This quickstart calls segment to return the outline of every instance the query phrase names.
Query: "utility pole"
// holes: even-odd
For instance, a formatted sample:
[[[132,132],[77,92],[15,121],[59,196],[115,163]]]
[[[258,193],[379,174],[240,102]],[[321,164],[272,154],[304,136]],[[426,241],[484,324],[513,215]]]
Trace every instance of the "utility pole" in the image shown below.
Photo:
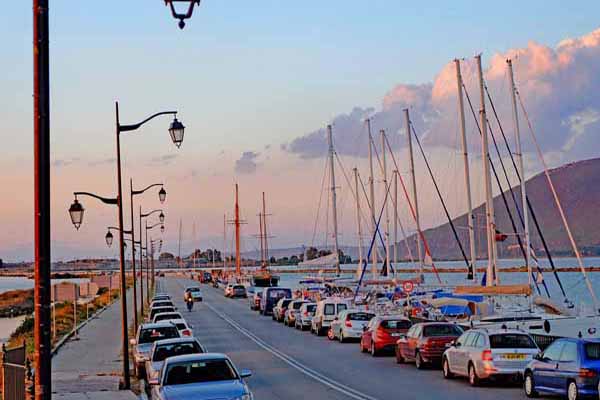
[[[35,207],[34,220],[35,263],[34,268],[35,285],[34,293],[34,356],[36,364],[35,383],[35,400],[51,400],[51,312],[50,308],[51,272],[51,243],[50,214],[51,210],[50,169],[50,97],[49,72],[49,0],[33,0],[33,60],[34,102],[33,106],[34,146],[34,203]]]
[[[367,125],[369,145],[368,150],[369,159],[370,175],[369,180],[370,202],[372,233],[373,237],[376,237],[378,229],[375,214],[375,195],[374,184],[373,151],[373,140],[371,132],[371,123],[370,119],[366,119]],[[374,281],[377,277],[377,269],[378,255],[376,239],[372,250],[372,263],[371,268],[372,278]]]
[[[334,162],[335,153],[333,145],[332,134],[332,126],[328,124],[327,129],[328,133],[329,151],[331,174],[330,172],[331,180],[331,191],[333,220],[334,236],[334,247],[335,261],[336,275],[339,276],[341,271],[340,266],[339,254],[338,239],[337,203]]]
[[[416,237],[417,241],[417,253],[419,261],[420,276],[423,277],[423,260],[421,244],[421,231],[419,211],[417,191],[416,180],[412,142],[411,122],[408,109],[404,109],[405,116],[406,132],[408,141],[409,159],[413,193],[414,208],[417,233]]]
[[[476,57],[480,90],[480,100],[481,104],[480,113],[480,120],[482,143],[482,159],[486,200],[486,228],[487,236],[488,264],[486,278],[486,286],[493,286],[498,284],[496,257],[497,252],[495,238],[495,224],[492,191],[491,183],[488,139],[487,128],[487,120],[485,104],[485,91],[481,61],[481,55],[477,55]]]
[[[467,197],[467,216],[470,250],[470,257],[471,257],[467,279],[471,280],[474,279],[477,274],[476,261],[477,261],[476,254],[475,232],[470,179],[470,170],[468,152],[468,146],[466,136],[466,130],[463,93],[463,82],[460,67],[460,60],[456,59],[454,61],[456,66],[459,113],[463,155],[465,182]]]

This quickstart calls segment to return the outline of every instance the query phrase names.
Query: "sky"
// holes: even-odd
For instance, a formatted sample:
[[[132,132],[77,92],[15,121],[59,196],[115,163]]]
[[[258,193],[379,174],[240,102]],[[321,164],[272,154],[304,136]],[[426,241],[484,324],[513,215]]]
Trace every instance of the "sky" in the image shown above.
[[[550,165],[597,156],[595,131],[600,120],[600,42],[598,1],[508,1],[493,4],[470,1],[408,3],[393,1],[288,1],[204,0],[182,31],[161,0],[78,2],[55,0],[50,3],[52,192],[53,259],[116,256],[116,248],[107,248],[103,239],[107,226],[116,224],[116,209],[82,197],[86,212],[83,226],[76,232],[66,213],[76,191],[90,191],[107,196],[115,195],[114,101],[119,101],[122,123],[134,123],[157,111],[176,109],[187,128],[182,149],[175,149],[168,136],[169,117],[153,120],[138,131],[122,135],[125,183],[132,177],[136,188],[162,181],[167,191],[164,250],[178,252],[179,220],[182,224],[182,254],[196,247],[223,247],[223,216],[232,217],[234,184],[239,183],[245,251],[255,249],[261,193],[266,192],[271,247],[286,247],[331,242],[327,195],[322,189],[326,150],[324,127],[333,122],[334,141],[343,166],[337,173],[340,193],[340,242],[353,245],[357,242],[355,211],[348,176],[355,165],[367,179],[365,117],[372,116],[374,133],[385,128],[396,154],[400,175],[407,179],[408,165],[401,113],[407,106],[453,213],[464,211],[460,163],[453,58],[463,59],[465,82],[473,101],[478,101],[472,56],[482,52],[488,84],[508,133],[512,133],[504,58],[515,58],[515,76]],[[2,190],[0,257],[6,261],[27,260],[33,257],[32,30],[31,3],[8,2],[0,15],[0,34],[3,38],[0,68],[0,107],[4,144],[0,149],[0,186]],[[443,222],[443,216],[426,179],[422,159],[416,160],[424,226]],[[474,175],[474,198],[482,198],[477,150],[479,145],[470,119],[469,137]],[[530,139],[524,141],[528,176],[540,170]],[[135,199],[146,211],[160,207],[155,192]],[[408,232],[415,230],[405,205],[398,207]],[[224,241],[231,247],[231,226]],[[384,192],[378,177],[378,195]]]

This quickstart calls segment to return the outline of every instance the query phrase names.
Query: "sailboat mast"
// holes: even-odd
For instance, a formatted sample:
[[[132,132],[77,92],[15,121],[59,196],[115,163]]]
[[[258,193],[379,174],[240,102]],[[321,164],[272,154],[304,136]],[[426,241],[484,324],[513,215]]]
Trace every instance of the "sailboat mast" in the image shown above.
[[[224,272],[227,266],[226,263],[226,214],[224,214],[223,227],[223,243],[222,258],[223,266]]]
[[[263,223],[264,243],[265,265],[269,264],[268,240],[267,225],[266,203],[265,196],[265,192],[262,192],[262,205]]]
[[[261,267],[265,267],[265,258],[264,254],[263,237],[264,239],[263,232],[263,213],[259,211],[258,217],[259,215],[259,226],[260,224],[259,231],[260,247]]]
[[[332,212],[334,241],[335,266],[337,275],[340,276],[340,266],[338,246],[338,232],[337,209],[337,198],[336,193],[335,174],[334,161],[335,153],[333,145],[332,134],[332,125],[327,125],[329,148],[330,166],[331,188]]]
[[[236,245],[235,243],[236,249],[236,276],[241,276],[241,268],[240,245],[240,228],[239,209],[238,186],[237,182],[235,185],[235,235]]]
[[[369,142],[368,150],[370,173],[369,180],[370,202],[371,220],[372,230],[371,234],[372,234],[374,238],[377,233],[377,225],[375,215],[375,200],[374,179],[373,154],[373,140],[371,132],[371,123],[370,119],[367,119],[368,140]],[[372,250],[372,261],[371,268],[372,278],[375,279],[377,278],[377,268],[378,254],[376,242]]]
[[[359,192],[358,174],[358,170],[356,167],[353,169],[354,177],[355,188],[356,198],[356,210],[357,224],[358,246],[358,253],[359,259],[357,267],[357,277],[361,278],[360,277],[363,265],[363,247],[362,238],[361,219],[360,221],[361,214]]]
[[[389,275],[390,267],[390,249],[389,245],[390,233],[390,225],[389,214],[388,201],[386,201],[384,205],[385,211],[386,222],[384,235],[385,241],[386,263],[386,271]],[[384,129],[380,130],[380,134],[382,145],[382,154],[383,176],[383,181],[386,194],[388,191],[387,170],[386,153],[386,137]],[[388,195],[386,198],[389,199]]]
[[[412,141],[412,137],[409,111],[408,109],[404,109],[407,139],[408,139],[409,161],[409,165],[412,183],[413,195],[415,218],[417,232],[416,239],[418,260],[419,264],[420,276],[423,277],[423,258],[421,246],[421,231],[419,211],[417,191],[415,170],[414,165],[414,161]]]
[[[522,153],[520,131],[519,120],[516,97],[516,90],[513,73],[512,60],[508,58],[507,63],[509,75],[511,93],[511,97],[513,109],[513,119],[515,134],[516,151],[515,155],[517,159],[517,163],[520,179],[520,183],[522,202],[522,207],[524,226],[524,234],[526,253],[525,261],[528,274],[528,282],[531,287],[532,283],[532,268],[530,258],[530,239],[529,226],[528,209],[526,193],[526,186]]]
[[[393,171],[394,191],[393,197],[394,205],[394,222],[393,227],[394,231],[393,242],[394,248],[393,252],[394,272],[394,277],[397,277],[398,250],[398,173],[400,173],[396,170]]]
[[[470,172],[467,141],[466,136],[466,128],[464,108],[463,87],[463,83],[460,65],[460,60],[455,59],[457,82],[459,113],[463,155],[465,181],[467,197],[467,205],[468,209],[467,214],[470,249],[470,256],[471,260],[468,273],[467,279],[471,280],[474,279],[477,273],[476,262],[476,249],[475,236],[474,221],[472,201],[470,176]]]
[[[498,284],[498,279],[496,257],[497,253],[495,237],[496,226],[495,223],[493,202],[491,182],[489,153],[487,127],[487,120],[485,104],[485,92],[481,60],[481,55],[476,55],[480,90],[480,100],[481,104],[480,113],[480,120],[482,143],[482,159],[484,180],[486,199],[486,226],[487,238],[488,260],[486,279],[486,286],[493,286]]]

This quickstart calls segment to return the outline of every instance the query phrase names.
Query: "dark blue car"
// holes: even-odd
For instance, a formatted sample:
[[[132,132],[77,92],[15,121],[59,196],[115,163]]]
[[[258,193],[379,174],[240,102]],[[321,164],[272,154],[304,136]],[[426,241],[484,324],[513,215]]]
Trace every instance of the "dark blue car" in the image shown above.
[[[585,397],[592,396],[598,399],[598,389],[600,369],[600,339],[583,339],[566,338],[556,340],[542,353],[529,363],[525,371],[524,380],[524,387],[527,397],[535,397],[540,393],[551,393],[565,396],[570,400],[575,400]]]

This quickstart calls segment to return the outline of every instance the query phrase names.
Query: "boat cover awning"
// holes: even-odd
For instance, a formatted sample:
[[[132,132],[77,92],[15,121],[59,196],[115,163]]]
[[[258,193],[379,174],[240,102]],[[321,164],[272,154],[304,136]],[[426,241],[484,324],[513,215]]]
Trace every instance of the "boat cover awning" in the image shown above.
[[[530,296],[532,293],[531,286],[523,284],[525,285],[510,285],[488,286],[459,286],[455,288],[454,293],[457,294],[468,294],[488,296],[518,295],[526,296]]]

